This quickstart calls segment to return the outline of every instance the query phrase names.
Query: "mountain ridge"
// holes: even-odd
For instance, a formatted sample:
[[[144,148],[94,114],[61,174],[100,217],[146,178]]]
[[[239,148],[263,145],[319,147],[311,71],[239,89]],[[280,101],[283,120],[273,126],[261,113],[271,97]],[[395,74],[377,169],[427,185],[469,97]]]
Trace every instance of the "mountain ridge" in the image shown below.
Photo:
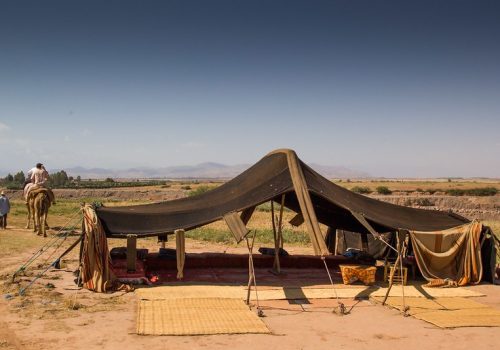
[[[96,167],[90,168],[79,166],[62,169],[70,176],[76,177],[77,176],[88,179],[115,178],[153,178],[180,179],[184,178],[199,179],[227,179],[235,177],[250,167],[250,164],[243,164],[229,165],[213,162],[206,162],[194,165],[190,165],[159,167],[135,167],[123,169],[113,169]],[[355,170],[342,166],[329,166],[312,163],[308,165],[325,177],[330,178],[366,178],[371,175],[362,171]],[[60,170],[50,170],[50,172],[55,172]]]

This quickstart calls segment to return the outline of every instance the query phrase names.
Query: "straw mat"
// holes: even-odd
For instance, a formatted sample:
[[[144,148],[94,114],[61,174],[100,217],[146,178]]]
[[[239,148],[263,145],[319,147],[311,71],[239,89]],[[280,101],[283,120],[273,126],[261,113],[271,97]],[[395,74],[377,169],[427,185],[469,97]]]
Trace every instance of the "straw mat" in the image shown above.
[[[383,288],[360,286],[351,286],[318,288],[313,286],[309,287],[272,287],[258,286],[258,292],[259,300],[306,299],[351,298],[384,297],[388,288]],[[204,285],[176,285],[172,286],[160,286],[152,288],[139,288],[134,292],[142,299],[152,300],[163,299],[194,298],[229,298],[246,299],[247,292],[246,287],[240,286]],[[424,295],[415,286],[405,286],[405,297],[414,297],[425,298],[426,296],[434,298],[443,297],[470,297],[483,296],[484,294],[463,288],[423,288]],[[402,293],[401,286],[396,285],[391,289],[390,296],[401,297]],[[252,288],[251,299],[255,301],[255,292]]]
[[[404,293],[406,297],[434,298],[447,297],[474,297],[485,296],[485,294],[469,289],[461,287],[455,288],[429,288],[421,286],[418,288],[413,285],[408,285],[404,287]],[[394,285],[391,290],[389,296],[401,297],[403,293],[401,285]],[[374,292],[369,295],[372,297],[384,297],[387,291],[387,288],[379,288]]]
[[[415,317],[422,320],[433,324],[441,328],[473,327],[500,327],[500,310],[487,307],[488,308],[472,309],[450,310],[442,310],[417,314]]]
[[[409,307],[407,312],[414,317],[433,324],[442,328],[471,327],[478,326],[489,327],[500,326],[500,310],[494,309],[488,306],[466,298],[460,298],[438,298],[434,299],[416,298],[405,298],[405,305]],[[401,297],[389,297],[386,304],[400,310],[403,309]],[[383,298],[379,297],[372,297],[373,301],[382,302]]]
[[[200,335],[223,334],[260,333],[270,333],[270,331],[254,312],[250,311],[243,301],[239,299],[211,298],[186,298],[182,299],[146,300],[139,300],[137,320],[137,334],[144,335]]]
[[[153,300],[168,299],[202,298],[229,298],[242,299],[245,294],[245,289],[240,286],[203,285],[175,285],[171,286],[159,286],[151,288],[139,288],[135,290],[136,295],[141,299]]]

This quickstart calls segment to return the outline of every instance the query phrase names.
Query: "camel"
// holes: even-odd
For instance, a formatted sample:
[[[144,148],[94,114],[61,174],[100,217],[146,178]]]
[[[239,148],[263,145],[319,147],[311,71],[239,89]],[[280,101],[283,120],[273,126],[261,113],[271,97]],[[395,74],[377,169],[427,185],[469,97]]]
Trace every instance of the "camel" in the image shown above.
[[[37,232],[37,234],[41,236],[47,237],[46,230],[48,228],[47,221],[47,217],[48,211],[51,205],[51,198],[53,196],[50,189],[44,188],[40,188],[32,190],[29,194],[26,205],[27,205],[28,212],[26,229],[30,229],[31,220],[33,220],[33,232]]]

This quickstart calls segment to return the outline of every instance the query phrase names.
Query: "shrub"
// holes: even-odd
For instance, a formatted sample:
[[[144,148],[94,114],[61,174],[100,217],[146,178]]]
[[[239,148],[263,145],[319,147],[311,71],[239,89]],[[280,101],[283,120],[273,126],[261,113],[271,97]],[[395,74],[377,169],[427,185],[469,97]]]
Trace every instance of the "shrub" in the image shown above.
[[[187,185],[185,186],[181,186],[181,189],[186,190],[191,190],[191,186]]]
[[[202,185],[193,190],[189,192],[188,191],[188,196],[193,197],[191,196],[196,196],[214,189],[217,186],[210,186]],[[190,186],[185,186],[188,187]]]
[[[354,186],[351,190],[352,191],[356,193],[364,194],[368,194],[372,192],[369,187]]]
[[[270,201],[264,203],[259,205],[256,207],[256,211],[263,212],[271,212],[271,205]],[[280,211],[280,204],[276,203],[273,204],[275,213]],[[283,211],[286,212],[291,212],[291,210],[286,207],[284,207]]]
[[[388,187],[384,186],[378,186],[376,189],[377,193],[384,195],[388,195],[393,193],[392,192]]]

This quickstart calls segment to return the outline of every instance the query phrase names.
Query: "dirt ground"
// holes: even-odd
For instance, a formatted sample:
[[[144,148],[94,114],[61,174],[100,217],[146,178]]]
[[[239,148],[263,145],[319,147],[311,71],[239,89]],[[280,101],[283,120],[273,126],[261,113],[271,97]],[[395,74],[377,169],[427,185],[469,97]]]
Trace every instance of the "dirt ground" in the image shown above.
[[[463,328],[443,330],[425,322],[409,317],[403,317],[398,311],[364,300],[343,300],[347,307],[352,307],[350,315],[338,316],[331,311],[338,304],[334,299],[309,300],[309,304],[296,304],[285,301],[272,301],[260,302],[266,316],[262,319],[273,333],[269,335],[248,334],[244,335],[185,336],[140,336],[135,334],[137,301],[134,293],[98,294],[76,288],[72,271],[77,267],[76,250],[64,260],[61,270],[51,269],[29,289],[24,297],[16,295],[19,287],[27,285],[46,265],[41,264],[45,258],[35,262],[15,284],[10,283],[12,272],[38,249],[33,245],[16,254],[7,254],[0,252],[3,264],[0,268],[1,283],[0,314],[0,349],[132,349],[145,348],[149,350],[162,349],[191,349],[195,348],[216,349],[224,348],[241,349],[268,349],[272,348],[289,349],[384,349],[393,348],[416,349],[426,348],[431,349],[498,349],[499,328]],[[499,286],[481,285],[469,288],[485,293],[487,297],[475,298],[479,302],[500,308]],[[216,252],[226,251],[227,247],[221,245],[187,241],[187,252],[211,251]],[[33,233],[23,229],[14,228],[0,232],[0,243],[15,236],[19,239],[33,240]],[[306,248],[290,248],[291,253],[306,253]],[[243,248],[233,247],[228,252],[244,252]],[[63,243],[60,250],[69,245],[76,236]],[[262,275],[267,271],[257,271],[257,280]],[[281,282],[287,283],[286,275]],[[317,270],[318,275],[325,272]]]

